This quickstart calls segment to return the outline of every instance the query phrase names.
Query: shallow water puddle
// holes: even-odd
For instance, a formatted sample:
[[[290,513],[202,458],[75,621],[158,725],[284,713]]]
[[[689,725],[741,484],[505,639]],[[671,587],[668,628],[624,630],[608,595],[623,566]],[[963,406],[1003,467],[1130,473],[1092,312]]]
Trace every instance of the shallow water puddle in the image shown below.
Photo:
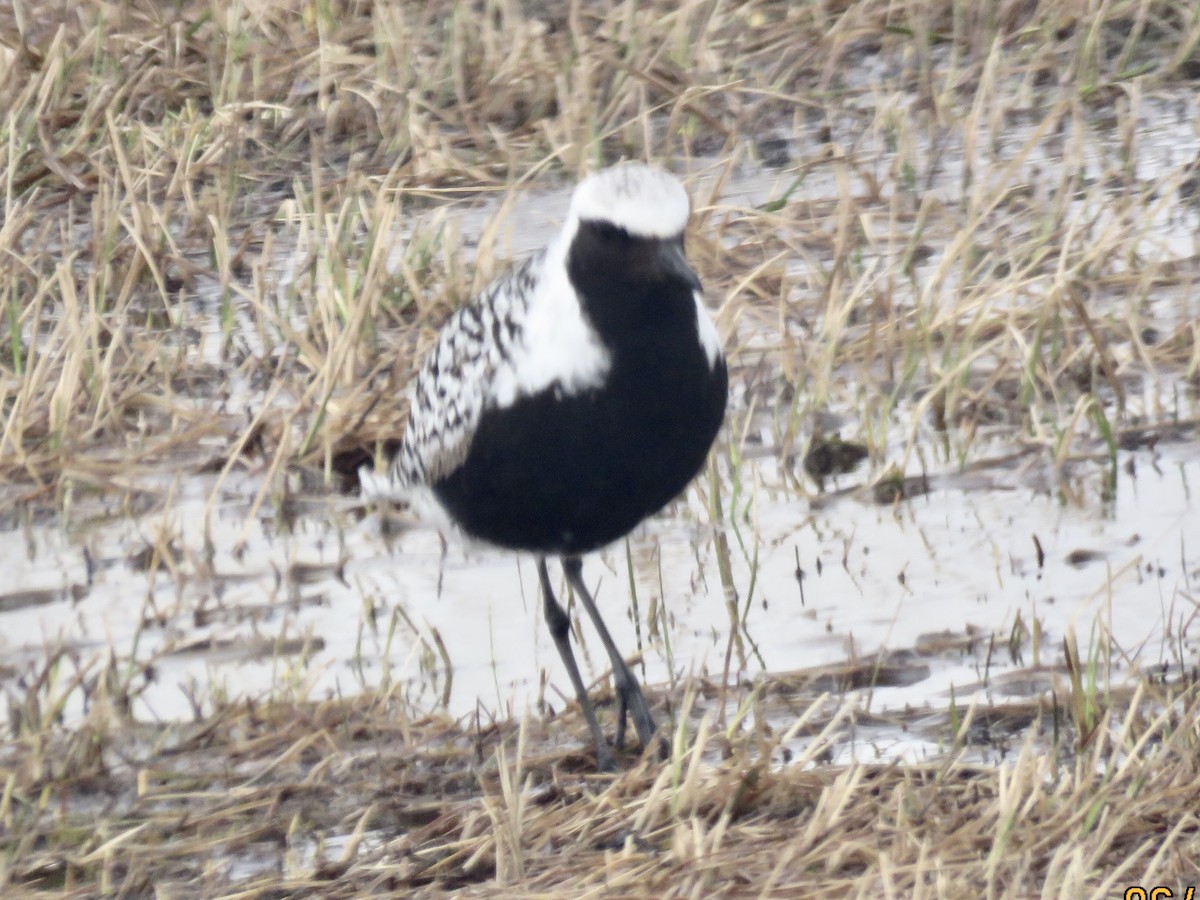
[[[1123,471],[1113,503],[1065,504],[1058,496],[1021,486],[1022,472],[1010,472],[977,489],[941,488],[891,506],[851,494],[815,503],[759,488],[753,523],[742,526],[747,556],[729,534],[742,649],[730,652],[732,678],[748,679],[910,649],[870,683],[842,688],[835,679],[810,681],[800,695],[843,694],[885,722],[846,732],[847,747],[871,757],[930,753],[931,741],[885,724],[889,713],[936,714],[956,703],[1002,703],[1040,689],[1038,667],[1059,663],[1063,636],[1075,633],[1085,659],[1090,645],[1114,646],[1113,680],[1128,668],[1176,670],[1194,665],[1200,629],[1195,590],[1200,577],[1193,485],[1200,476],[1198,444],[1178,443],[1122,455]],[[237,555],[244,504],[229,503],[215,515],[205,549],[203,499],[182,497],[169,513],[81,529],[69,538],[56,529],[33,526],[3,541],[9,586],[0,596],[0,622],[8,690],[39,668],[39,659],[59,643],[71,649],[59,679],[65,684],[76,665],[98,670],[111,652],[153,663],[152,677],[135,676],[135,715],[156,719],[184,718],[213,698],[289,690],[318,697],[391,681],[428,706],[445,698],[454,715],[520,714],[541,695],[539,672],[550,675],[545,700],[560,709],[570,689],[541,619],[532,560],[489,551],[442,550],[437,534],[417,527],[386,543],[371,526],[338,512],[303,517],[292,534],[274,533],[272,521],[254,523]],[[632,543],[588,560],[585,570],[619,645],[631,654],[641,646],[645,679],[655,685],[692,673],[721,678],[732,632],[717,559],[695,492],[670,515],[647,526]],[[605,655],[585,623],[585,672],[603,675]],[[147,560],[144,550],[166,528],[170,559]],[[639,629],[628,615],[631,565],[641,618]],[[79,715],[81,698],[73,696],[66,715]],[[448,676],[435,632],[452,666]]]

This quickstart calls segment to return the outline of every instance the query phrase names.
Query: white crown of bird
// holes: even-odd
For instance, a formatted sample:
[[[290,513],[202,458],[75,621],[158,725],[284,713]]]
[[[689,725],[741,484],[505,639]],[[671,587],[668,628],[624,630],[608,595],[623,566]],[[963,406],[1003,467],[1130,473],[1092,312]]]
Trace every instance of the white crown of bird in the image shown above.
[[[671,238],[680,235],[686,226],[690,210],[689,200],[683,187],[675,177],[660,168],[638,163],[628,163],[609,168],[589,176],[576,187],[571,200],[570,215],[578,221],[604,221],[624,229],[633,236],[649,238]]]

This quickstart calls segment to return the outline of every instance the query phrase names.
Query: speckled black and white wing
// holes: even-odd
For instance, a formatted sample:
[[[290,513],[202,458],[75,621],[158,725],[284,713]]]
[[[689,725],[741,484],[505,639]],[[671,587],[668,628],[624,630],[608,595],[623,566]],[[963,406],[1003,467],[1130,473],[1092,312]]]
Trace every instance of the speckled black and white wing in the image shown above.
[[[444,326],[434,347],[429,351],[412,387],[409,419],[405,435],[388,474],[389,492],[407,498],[416,489],[432,484],[456,468],[466,456],[481,414],[486,407],[494,403],[498,372],[511,365],[520,341],[520,333],[546,257],[545,249],[511,270],[456,312]]]

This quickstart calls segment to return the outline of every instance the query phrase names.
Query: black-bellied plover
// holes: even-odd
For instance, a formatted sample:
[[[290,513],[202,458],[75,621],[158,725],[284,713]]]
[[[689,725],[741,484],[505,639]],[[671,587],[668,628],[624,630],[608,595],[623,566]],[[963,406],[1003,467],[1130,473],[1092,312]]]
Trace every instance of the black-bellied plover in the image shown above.
[[[418,514],[495,546],[536,554],[546,620],[590,728],[601,768],[612,768],[616,760],[602,733],[570,646],[568,616],[553,594],[546,556],[561,557],[567,580],[591,618],[610,658],[618,703],[615,744],[622,745],[628,713],[644,747],[652,741],[656,726],[636,679],[612,639],[585,584],[580,556],[621,538],[679,494],[702,468],[724,416],[728,376],[717,332],[702,302],[701,286],[683,251],[690,204],[681,183],[663,170],[640,164],[623,164],[589,176],[574,190],[566,222],[555,239],[451,316],[417,376],[407,430],[389,472],[387,493],[408,499]]]

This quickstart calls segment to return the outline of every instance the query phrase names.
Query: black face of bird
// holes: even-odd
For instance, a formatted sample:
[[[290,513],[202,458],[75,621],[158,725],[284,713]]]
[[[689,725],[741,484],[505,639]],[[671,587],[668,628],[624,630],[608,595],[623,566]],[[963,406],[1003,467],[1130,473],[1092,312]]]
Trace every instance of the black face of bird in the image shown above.
[[[591,283],[606,282],[615,289],[623,283],[636,283],[645,287],[657,285],[661,289],[667,285],[683,287],[689,292],[701,290],[699,279],[685,258],[683,234],[667,238],[640,236],[610,222],[599,220],[585,220],[580,222],[571,247],[569,267],[577,287],[589,294]]]

